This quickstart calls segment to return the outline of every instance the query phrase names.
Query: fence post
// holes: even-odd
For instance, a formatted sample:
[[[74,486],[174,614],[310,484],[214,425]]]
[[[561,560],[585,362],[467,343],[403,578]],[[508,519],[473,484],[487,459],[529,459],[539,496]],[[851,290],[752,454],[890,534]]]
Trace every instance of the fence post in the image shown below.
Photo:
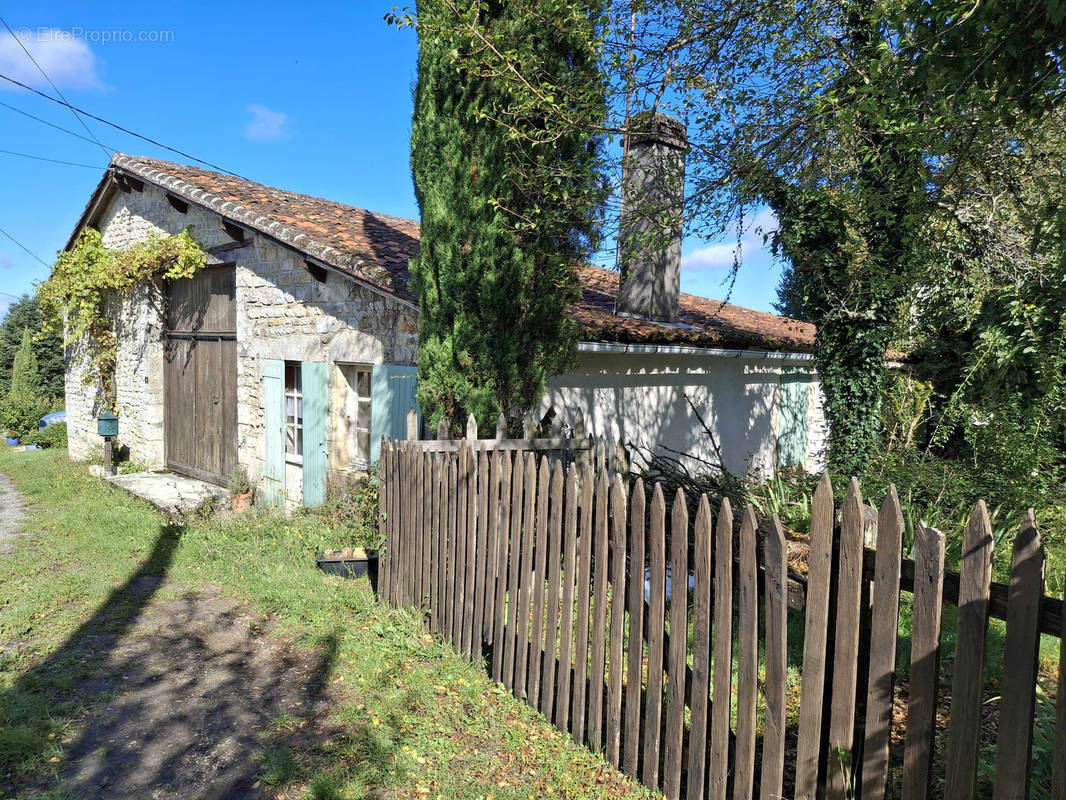
[[[836,587],[836,613],[832,673],[832,694],[829,727],[829,753],[827,765],[827,798],[841,800],[853,795],[854,734],[856,710],[856,688],[858,671],[860,614],[862,591],[862,571],[865,512],[858,481],[852,477],[842,512]]]
[[[693,603],[693,658],[691,700],[691,725],[690,729],[687,796],[688,800],[702,800],[705,796],[709,697],[711,660],[712,564],[711,512],[707,494],[701,494],[694,529],[692,570],[694,574]]]
[[[577,554],[578,486],[576,469],[570,469],[566,477],[564,522],[563,531],[563,576],[561,633],[560,638],[561,646],[557,682],[557,697],[554,714],[555,724],[562,732],[569,729],[569,720],[573,656],[575,575]]]
[[[757,524],[753,507],[749,504],[745,509],[739,539],[738,607],[737,616],[737,702],[736,747],[733,797],[752,797],[754,782],[758,680],[758,580],[756,546]]]
[[[816,489],[812,505],[808,583],[805,614],[801,693],[795,786],[795,800],[812,800],[817,794],[818,770],[821,746],[830,580],[832,568],[834,513],[833,491],[828,474],[824,474]]]
[[[576,742],[584,745],[588,706],[587,685],[590,620],[590,601],[593,525],[593,492],[594,476],[590,468],[583,468],[579,480],[580,498],[580,509],[576,575],[577,579],[577,629],[576,640],[573,714],[574,718],[572,733]]]
[[[406,439],[409,441],[414,441],[419,439],[418,420],[418,415],[416,409],[412,408],[407,412],[406,419]]]
[[[390,595],[390,585],[389,572],[393,555],[389,547],[389,493],[392,488],[388,467],[388,453],[384,440],[380,449],[379,471],[380,481],[378,522],[379,526],[379,540],[384,542],[384,558],[379,560],[379,576],[380,596],[388,602]]]
[[[620,749],[621,739],[622,689],[624,641],[626,566],[627,499],[623,479],[616,474],[610,484],[612,519],[610,549],[611,581],[611,633],[609,653],[609,674],[606,737],[606,751],[608,760],[617,767],[621,767]]]
[[[910,692],[908,707],[903,777],[902,800],[924,800],[928,796],[935,732],[939,668],[945,536],[938,531],[920,523],[916,526],[914,547],[915,555],[913,617],[911,644]]]
[[[732,618],[734,605],[732,584],[733,572],[733,516],[729,498],[723,498],[720,505],[713,544],[714,578],[713,609],[713,664],[710,744],[711,748],[710,775],[707,795],[710,800],[722,800],[726,799],[728,778],[732,771],[729,766],[733,644]],[[677,586],[675,573],[674,583],[675,591]]]
[[[607,567],[609,547],[608,508],[608,479],[606,470],[601,468],[596,481],[595,513],[592,538],[593,550],[593,616],[591,624],[591,666],[589,676],[589,708],[587,722],[590,749],[598,753],[602,746],[606,650],[605,646],[607,623]]]
[[[782,796],[785,754],[787,666],[787,546],[778,516],[773,514],[763,545],[765,600],[765,635],[766,667],[763,750],[760,771],[760,800],[776,800]]]
[[[1030,509],[1015,540],[1012,558],[1006,628],[996,759],[996,776],[993,800],[1024,800],[1028,795],[1034,718],[1033,713],[1040,637],[1038,620],[1044,589],[1044,550],[1034,515]]]
[[[869,652],[870,665],[866,706],[865,743],[863,750],[862,797],[884,797],[888,774],[894,676],[898,622],[900,572],[903,518],[895,487],[891,486],[883,501],[878,519],[871,633]]]
[[[645,736],[642,781],[645,786],[658,787],[662,725],[663,658],[665,625],[665,501],[660,482],[655,482],[652,495],[648,543],[649,573],[649,611],[647,619],[648,661],[648,670],[645,712]]]
[[[956,657],[952,689],[951,713],[947,750],[945,796],[949,800],[969,800],[975,796],[976,772],[979,752],[983,678],[989,605],[993,542],[989,518],[984,501],[979,501],[964,532],[958,603],[959,608],[956,641]]]

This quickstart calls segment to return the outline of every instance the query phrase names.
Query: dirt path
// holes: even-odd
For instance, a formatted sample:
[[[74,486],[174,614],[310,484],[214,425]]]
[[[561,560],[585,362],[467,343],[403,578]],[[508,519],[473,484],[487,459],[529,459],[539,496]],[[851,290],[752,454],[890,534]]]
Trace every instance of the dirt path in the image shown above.
[[[6,475],[0,473],[0,556],[11,551],[16,540],[26,535],[19,530],[24,518],[22,498]]]
[[[57,788],[76,798],[149,798],[153,800],[285,797],[260,779],[268,772],[270,754],[286,747],[302,753],[333,733],[326,726],[328,703],[321,684],[335,654],[328,651],[316,656],[279,637],[265,635],[265,619],[253,617],[235,601],[211,589],[188,593],[177,599],[155,596],[166,584],[155,576],[143,576],[124,590],[127,595],[152,595],[135,622],[113,641],[101,642],[89,632],[63,649],[92,658],[101,643],[107,646],[99,678],[80,687],[89,700],[99,701],[66,743]]]
[[[52,776],[42,775],[21,786],[0,786],[0,795],[28,797],[50,789],[80,800],[115,798],[232,800],[286,797],[268,783],[272,757],[293,764],[278,752],[305,753],[336,732],[327,722],[329,702],[325,684],[337,653],[329,647],[317,654],[269,631],[271,623],[213,587],[184,592],[165,578],[169,557],[181,533],[178,527],[159,537],[151,556],[61,647],[19,679],[19,687],[34,693],[62,674],[79,675],[56,698],[69,699],[88,710],[64,739],[64,755]],[[20,529],[26,518],[23,499],[8,477],[0,472],[0,557],[13,550],[18,539],[30,535]],[[72,662],[88,667],[71,672]]]

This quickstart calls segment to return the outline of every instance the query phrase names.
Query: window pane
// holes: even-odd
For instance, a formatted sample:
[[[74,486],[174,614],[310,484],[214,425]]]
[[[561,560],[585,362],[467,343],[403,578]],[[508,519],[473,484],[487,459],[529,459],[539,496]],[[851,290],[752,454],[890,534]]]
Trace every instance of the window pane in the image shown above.
[[[295,398],[291,395],[286,395],[286,417],[287,421],[292,421],[295,415]]]
[[[296,439],[295,428],[291,425],[286,425],[286,453],[296,453]]]
[[[298,369],[296,365],[288,361],[285,366],[285,385],[286,391],[292,391],[296,385]]]
[[[365,370],[360,370],[357,375],[356,387],[358,395],[362,398],[368,398],[370,395],[370,372]]]
[[[296,431],[296,446],[295,453],[302,456],[303,434],[303,429],[299,427]]]
[[[360,428],[369,429],[370,425],[370,403],[362,399],[357,405],[356,425]]]
[[[357,444],[355,458],[365,462],[369,461],[370,449],[370,435],[368,431],[359,431],[357,434]]]

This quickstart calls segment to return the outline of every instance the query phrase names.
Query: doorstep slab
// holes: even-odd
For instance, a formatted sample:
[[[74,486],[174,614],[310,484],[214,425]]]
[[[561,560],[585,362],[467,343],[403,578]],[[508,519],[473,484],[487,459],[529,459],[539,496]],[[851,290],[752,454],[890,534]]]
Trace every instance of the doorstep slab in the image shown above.
[[[198,511],[209,503],[222,503],[228,496],[227,490],[219,486],[195,479],[171,473],[140,472],[123,475],[107,476],[105,480],[147,501],[161,512],[172,515],[183,515]]]

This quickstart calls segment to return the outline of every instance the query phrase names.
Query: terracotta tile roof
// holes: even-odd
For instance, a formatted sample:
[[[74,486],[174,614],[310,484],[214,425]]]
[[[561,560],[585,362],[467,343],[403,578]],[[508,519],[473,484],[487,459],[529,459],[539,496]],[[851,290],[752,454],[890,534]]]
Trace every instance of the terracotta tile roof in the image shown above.
[[[582,326],[592,341],[631,343],[669,343],[683,345],[808,352],[813,351],[815,328],[812,324],[682,292],[680,296],[679,326],[669,326],[614,314],[614,304],[619,281],[619,273],[592,265],[581,268],[582,300],[572,308],[571,314]]]
[[[294,247],[382,291],[413,303],[407,265],[418,246],[419,222],[380,214],[331,201],[273,188],[240,178],[189,166],[154,159],[117,154],[112,158],[112,169],[132,175]],[[582,299],[571,307],[571,315],[583,328],[583,338],[593,341],[644,344],[666,343],[699,346],[810,352],[815,344],[813,325],[685,293],[680,296],[680,326],[670,326],[619,316],[613,312],[619,274],[599,267],[586,266],[581,269]]]
[[[415,299],[408,288],[409,273],[406,265],[418,245],[419,223],[408,219],[379,214],[332,201],[269,187],[244,179],[198,168],[154,159],[115,154],[111,167],[160,186],[180,197],[203,206],[288,244],[336,268],[389,293],[410,301]]]

